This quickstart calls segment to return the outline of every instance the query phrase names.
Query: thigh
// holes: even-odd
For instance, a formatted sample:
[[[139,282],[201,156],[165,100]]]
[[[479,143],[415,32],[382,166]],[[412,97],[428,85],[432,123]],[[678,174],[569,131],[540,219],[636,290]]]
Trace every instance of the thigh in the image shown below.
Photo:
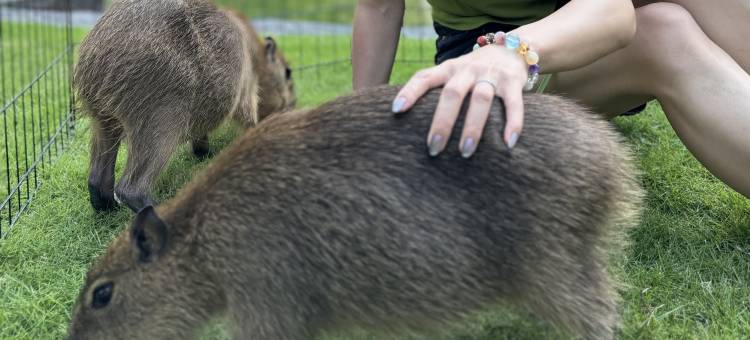
[[[548,87],[549,91],[574,97],[599,112],[611,116],[615,116],[656,97],[658,93],[669,91],[669,84],[664,85],[663,78],[670,77],[653,68],[662,62],[653,60],[657,58],[671,59],[673,63],[690,64],[657,44],[660,39],[653,38],[660,33],[654,30],[661,28],[653,24],[653,15],[643,14],[655,6],[668,7],[665,1],[633,1],[636,5],[637,31],[630,45],[606,56],[587,66],[553,76]],[[721,36],[720,40],[733,47],[734,54],[724,50],[722,45],[713,40],[701,25],[697,35],[706,36],[716,44],[706,44],[704,48],[719,48],[717,55],[726,54],[733,58],[742,69],[750,70],[750,45],[739,42],[741,32],[750,33],[750,0],[723,0],[719,1],[687,0],[675,0],[667,2],[689,4],[694,11],[683,7],[697,24],[695,13],[700,13],[704,21],[711,21],[710,26],[715,33]],[[685,20],[669,18],[665,16],[663,25],[678,23]],[[743,21],[735,26],[727,24],[728,20]],[[737,30],[727,35],[722,34],[721,30]],[[686,40],[688,31],[677,37]],[[659,2],[665,5],[657,4],[645,7],[647,3]],[[685,53],[684,56],[690,58],[696,53]],[[709,7],[716,9],[716,13],[710,13]],[[748,17],[743,20],[735,20],[739,17]],[[734,27],[746,27],[743,31]],[[715,16],[724,16],[727,20]]]
[[[545,92],[563,95],[574,99],[591,108],[598,113],[611,117],[617,116],[641,105],[655,98],[655,93],[653,73],[643,66],[647,63],[640,51],[644,47],[635,41],[630,45],[601,58],[593,63],[578,69],[559,73],[552,76]]]
[[[731,56],[746,72],[750,74],[750,46],[747,42],[747,35],[750,31],[750,0],[667,0],[663,2],[670,2],[684,7],[692,16],[707,36]],[[633,0],[634,5],[638,7],[660,1],[646,0]]]
[[[695,37],[687,36],[667,27],[682,25],[689,13],[674,4],[659,3],[637,8],[636,13],[637,30],[629,46],[613,52],[586,66],[573,70],[556,74],[551,79],[546,91],[571,97],[592,108],[597,112],[611,117],[619,115],[656,98],[672,85],[670,77],[674,75],[674,70],[665,71],[664,62],[676,65],[689,65],[689,51],[685,51],[683,41],[694,40]],[[665,41],[676,42],[668,46],[664,45]],[[670,36],[677,33],[676,37]]]
[[[670,123],[690,152],[715,175],[741,193],[750,197],[750,152],[747,147],[750,143],[750,99],[750,76],[723,50],[709,38],[686,9],[676,4],[661,2],[636,9],[637,30],[633,41],[625,48],[617,51],[585,67],[556,75],[550,84],[550,91],[571,96],[601,112],[611,115],[617,114],[642,101],[658,98]]]

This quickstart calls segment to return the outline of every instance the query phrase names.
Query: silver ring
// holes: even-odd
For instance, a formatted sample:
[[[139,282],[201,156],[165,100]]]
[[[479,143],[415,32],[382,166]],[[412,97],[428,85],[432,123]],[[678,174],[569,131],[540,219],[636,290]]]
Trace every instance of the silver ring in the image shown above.
[[[476,86],[481,83],[485,83],[493,87],[493,93],[496,93],[497,91],[497,87],[494,81],[487,79],[481,79],[476,81],[475,86]]]

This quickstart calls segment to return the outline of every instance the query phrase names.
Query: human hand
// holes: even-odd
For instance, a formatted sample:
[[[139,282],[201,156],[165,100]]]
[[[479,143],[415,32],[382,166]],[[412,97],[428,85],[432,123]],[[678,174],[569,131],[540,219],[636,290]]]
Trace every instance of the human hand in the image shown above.
[[[491,44],[460,57],[417,72],[400,91],[393,103],[392,112],[401,113],[409,110],[419,98],[432,88],[444,86],[438,104],[427,139],[427,143],[430,155],[435,156],[442,152],[449,139],[464,99],[470,90],[472,94],[459,145],[459,150],[464,158],[468,158],[473,154],[481,138],[484,127],[489,115],[492,102],[495,96],[502,97],[506,114],[506,124],[502,137],[509,149],[514,147],[520,135],[523,125],[523,106],[522,91],[528,77],[528,66],[516,51],[499,45]]]

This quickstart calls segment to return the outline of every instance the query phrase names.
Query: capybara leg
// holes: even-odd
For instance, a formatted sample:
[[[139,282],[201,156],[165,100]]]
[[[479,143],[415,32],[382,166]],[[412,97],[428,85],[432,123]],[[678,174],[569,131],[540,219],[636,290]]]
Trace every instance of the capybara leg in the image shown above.
[[[265,291],[263,296],[255,295],[251,303],[238,304],[234,307],[230,307],[229,314],[232,324],[233,339],[237,340],[244,339],[291,340],[307,340],[315,338],[308,329],[308,322],[310,318],[303,315],[305,309],[288,302],[273,298],[277,293]]]
[[[587,339],[614,339],[618,318],[615,295],[604,268],[597,264],[591,264],[591,259],[578,260],[581,262],[568,264],[569,272],[564,269],[546,271],[543,265],[537,267],[531,284],[526,287],[527,306],[534,313],[553,323],[571,331],[580,338]],[[542,272],[548,272],[547,277],[540,277]]]
[[[125,203],[132,211],[137,212],[144,207],[156,204],[155,200],[151,196],[151,191],[157,178],[169,160],[180,141],[179,135],[173,131],[166,131],[154,133],[154,129],[145,133],[141,131],[149,131],[145,129],[136,132],[130,137],[127,163],[122,177],[115,188],[115,198],[121,203]]]
[[[200,159],[204,159],[212,156],[209,146],[208,135],[205,135],[201,137],[192,141],[192,151],[195,156]]]
[[[88,187],[92,206],[95,210],[100,211],[111,210],[117,206],[114,196],[114,176],[116,160],[122,136],[122,129],[119,123],[112,120],[100,121],[96,119],[92,119],[91,130],[91,152],[90,169],[88,181]]]
[[[303,327],[292,324],[282,323],[289,318],[278,319],[269,317],[263,317],[258,319],[244,321],[243,324],[234,327],[232,338],[236,340],[253,339],[280,340],[308,340],[313,338],[304,331]]]

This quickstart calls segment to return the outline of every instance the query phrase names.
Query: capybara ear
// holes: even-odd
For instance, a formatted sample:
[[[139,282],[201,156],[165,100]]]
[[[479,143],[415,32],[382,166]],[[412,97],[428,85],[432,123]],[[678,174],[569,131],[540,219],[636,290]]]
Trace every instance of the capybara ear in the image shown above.
[[[168,235],[168,229],[166,224],[157,214],[154,208],[150,205],[141,209],[137,214],[132,226],[132,235],[131,239],[136,251],[139,262],[148,263],[155,261],[164,251],[167,245]]]
[[[275,40],[271,37],[270,36],[265,38],[265,48],[267,60],[271,62],[276,62],[276,48],[277,46]]]

